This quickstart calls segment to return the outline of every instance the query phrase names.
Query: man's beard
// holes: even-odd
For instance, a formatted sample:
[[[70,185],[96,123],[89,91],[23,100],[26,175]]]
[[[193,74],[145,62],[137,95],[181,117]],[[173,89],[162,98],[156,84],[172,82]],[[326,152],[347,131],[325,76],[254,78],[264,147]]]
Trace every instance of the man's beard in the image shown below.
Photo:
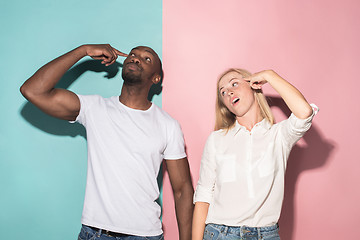
[[[124,81],[124,84],[134,86],[132,85],[137,85],[141,84],[142,81],[140,73],[139,75],[133,73],[135,72],[131,71],[124,72],[124,71],[122,72],[122,77]]]

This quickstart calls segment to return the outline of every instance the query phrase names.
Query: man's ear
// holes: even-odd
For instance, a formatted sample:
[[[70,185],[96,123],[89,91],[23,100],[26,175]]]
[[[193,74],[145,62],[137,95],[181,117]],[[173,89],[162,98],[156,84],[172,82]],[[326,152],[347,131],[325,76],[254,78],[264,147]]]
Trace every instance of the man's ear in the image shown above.
[[[160,75],[156,74],[153,78],[152,82],[155,84],[159,83],[161,79]]]

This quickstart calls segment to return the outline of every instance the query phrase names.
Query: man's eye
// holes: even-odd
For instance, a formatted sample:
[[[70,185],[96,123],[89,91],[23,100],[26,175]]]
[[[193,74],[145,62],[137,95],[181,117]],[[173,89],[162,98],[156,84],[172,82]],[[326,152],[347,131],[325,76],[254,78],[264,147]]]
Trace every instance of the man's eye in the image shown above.
[[[131,53],[130,56],[134,57],[136,55],[133,53]]]
[[[151,59],[148,57],[146,57],[145,60],[149,62],[151,62]]]

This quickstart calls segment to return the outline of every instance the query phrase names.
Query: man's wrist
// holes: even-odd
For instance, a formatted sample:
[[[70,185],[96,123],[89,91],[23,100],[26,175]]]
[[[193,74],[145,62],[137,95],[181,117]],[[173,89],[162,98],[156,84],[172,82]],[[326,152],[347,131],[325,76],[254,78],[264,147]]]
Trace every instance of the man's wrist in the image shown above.
[[[82,45],[75,49],[75,51],[77,51],[81,58],[82,57],[88,56],[87,49],[88,49],[88,45],[84,44],[85,45]]]

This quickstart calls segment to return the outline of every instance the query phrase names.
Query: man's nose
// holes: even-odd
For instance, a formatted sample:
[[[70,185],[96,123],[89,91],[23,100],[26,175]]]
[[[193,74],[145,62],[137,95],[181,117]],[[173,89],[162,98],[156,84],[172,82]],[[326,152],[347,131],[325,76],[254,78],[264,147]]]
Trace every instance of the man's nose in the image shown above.
[[[133,57],[131,60],[131,62],[136,63],[140,63],[139,59],[137,57]]]

